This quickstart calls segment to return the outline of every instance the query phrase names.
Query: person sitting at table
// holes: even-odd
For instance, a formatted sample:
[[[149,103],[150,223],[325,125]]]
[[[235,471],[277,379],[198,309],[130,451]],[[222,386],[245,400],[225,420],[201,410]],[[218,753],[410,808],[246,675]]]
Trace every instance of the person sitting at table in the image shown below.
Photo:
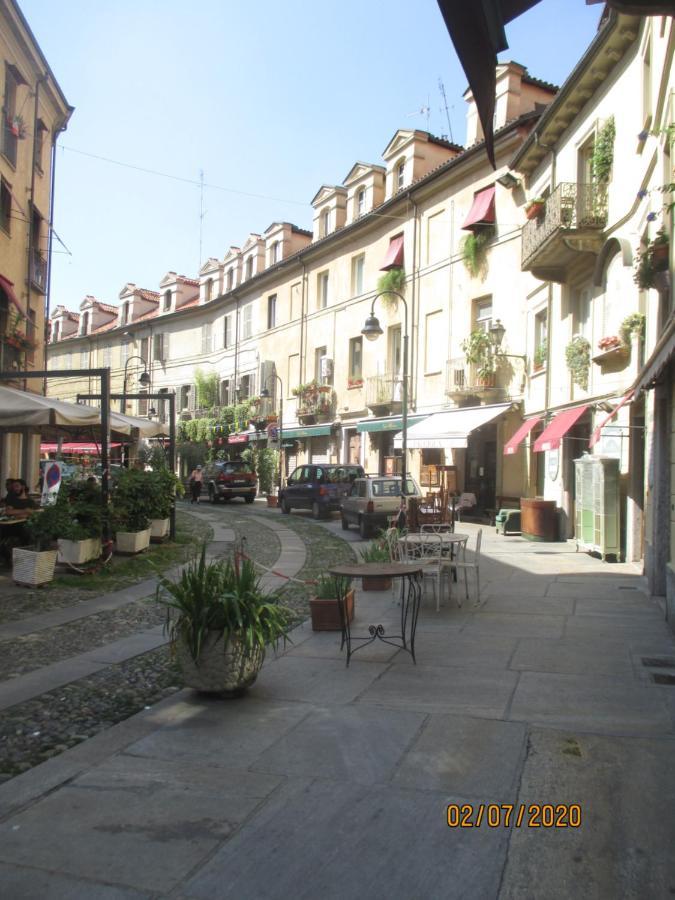
[[[30,497],[27,483],[22,479],[13,479],[7,495],[5,499],[5,514],[20,518],[27,518],[36,507],[34,502]]]
[[[12,494],[12,485],[15,479],[11,478],[7,478],[5,482],[5,495],[0,501],[0,505],[5,505],[9,496]]]

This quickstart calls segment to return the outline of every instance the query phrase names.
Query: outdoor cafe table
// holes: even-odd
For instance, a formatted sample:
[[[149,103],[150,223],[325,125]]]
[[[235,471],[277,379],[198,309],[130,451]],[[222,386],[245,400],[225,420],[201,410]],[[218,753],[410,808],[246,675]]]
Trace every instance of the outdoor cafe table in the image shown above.
[[[346,645],[347,652],[346,665],[348,666],[353,653],[378,639],[393,646],[403,649],[410,653],[416,663],[414,648],[416,627],[421,599],[422,567],[418,565],[395,562],[390,562],[332,566],[327,571],[336,579],[336,592],[342,627],[341,649]],[[345,587],[344,579],[362,578],[366,576],[397,578],[401,579],[401,613],[400,634],[385,635],[385,627],[381,624],[368,626],[368,636],[352,635],[350,622],[346,613],[344,592]]]

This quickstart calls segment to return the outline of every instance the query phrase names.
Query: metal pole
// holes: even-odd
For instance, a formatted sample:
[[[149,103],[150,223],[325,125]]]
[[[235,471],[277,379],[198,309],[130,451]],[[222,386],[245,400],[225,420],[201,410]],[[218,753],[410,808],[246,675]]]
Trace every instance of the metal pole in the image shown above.
[[[170,418],[169,427],[169,465],[171,472],[175,475],[176,460],[175,445],[176,434],[175,411],[175,402],[176,394],[173,392],[168,394],[169,400],[169,414]],[[171,540],[175,540],[176,534],[176,513],[175,494],[174,496],[170,517],[170,536]]]
[[[106,368],[102,372],[100,380],[101,390],[101,464],[102,470],[101,485],[103,512],[103,527],[102,531],[104,541],[109,541],[111,537],[109,513],[109,454],[110,432],[110,369]]]

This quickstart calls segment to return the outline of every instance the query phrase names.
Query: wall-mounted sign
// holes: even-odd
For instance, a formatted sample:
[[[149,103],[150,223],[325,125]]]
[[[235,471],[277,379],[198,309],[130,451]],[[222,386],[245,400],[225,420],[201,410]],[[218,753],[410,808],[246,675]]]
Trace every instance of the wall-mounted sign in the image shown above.
[[[228,441],[229,444],[234,444],[247,443],[249,439],[248,433],[239,433],[230,435],[229,434]]]
[[[559,448],[547,451],[547,473],[550,481],[557,481],[559,471],[560,453]]]

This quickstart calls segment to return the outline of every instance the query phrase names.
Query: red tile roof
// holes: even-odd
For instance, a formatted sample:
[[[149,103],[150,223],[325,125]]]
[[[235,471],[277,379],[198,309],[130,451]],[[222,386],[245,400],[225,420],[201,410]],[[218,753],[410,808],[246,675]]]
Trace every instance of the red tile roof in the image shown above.
[[[199,304],[199,294],[196,294],[183,304],[177,305],[176,309],[184,309],[195,306]]]
[[[175,279],[189,285],[195,286],[199,286],[200,281],[193,279],[189,278],[183,275],[180,275]]]
[[[138,322],[157,317],[158,315],[158,308],[155,308],[136,318],[133,322]]]

